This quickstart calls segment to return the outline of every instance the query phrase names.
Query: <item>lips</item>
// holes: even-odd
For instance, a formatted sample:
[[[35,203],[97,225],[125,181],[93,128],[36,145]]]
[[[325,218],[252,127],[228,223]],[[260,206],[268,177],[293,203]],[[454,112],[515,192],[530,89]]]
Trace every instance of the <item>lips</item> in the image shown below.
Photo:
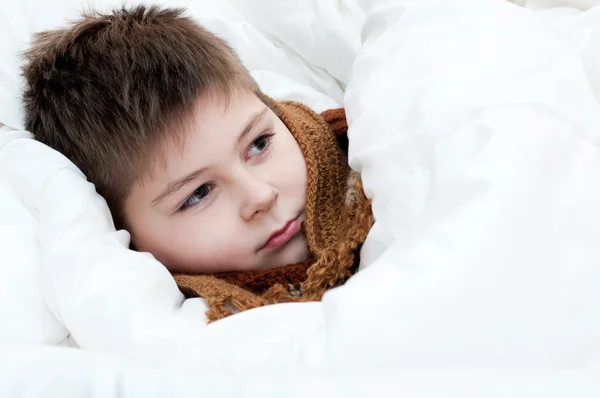
[[[272,249],[279,248],[283,246],[287,243],[300,231],[301,223],[299,217],[294,218],[296,219],[291,220],[283,227],[272,234],[263,247],[264,248]]]

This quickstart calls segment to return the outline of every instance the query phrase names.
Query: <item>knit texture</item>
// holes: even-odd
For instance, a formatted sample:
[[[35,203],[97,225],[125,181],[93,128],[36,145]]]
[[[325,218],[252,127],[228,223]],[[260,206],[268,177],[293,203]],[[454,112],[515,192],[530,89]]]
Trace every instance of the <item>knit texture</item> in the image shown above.
[[[287,302],[320,301],[326,290],[343,284],[355,271],[358,265],[358,253],[374,221],[370,204],[363,191],[360,176],[349,168],[345,155],[338,143],[346,140],[347,127],[344,109],[327,111],[319,115],[300,103],[292,102],[278,102],[263,98],[288,128],[296,140],[305,159],[307,171],[306,218],[302,225],[302,231],[306,239],[311,256],[304,262],[272,269],[197,275],[179,274],[173,275],[180,289],[187,297],[203,297],[210,308],[206,315],[210,323],[236,312],[271,304]]]

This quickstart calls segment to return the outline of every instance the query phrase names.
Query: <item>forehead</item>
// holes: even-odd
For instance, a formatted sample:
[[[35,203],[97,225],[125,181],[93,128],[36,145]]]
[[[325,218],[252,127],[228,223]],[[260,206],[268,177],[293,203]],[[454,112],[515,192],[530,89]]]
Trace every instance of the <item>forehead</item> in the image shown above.
[[[219,156],[231,150],[235,145],[240,134],[251,117],[267,107],[254,93],[246,91],[238,91],[228,95],[213,95],[207,98],[201,98],[197,100],[192,112],[173,125],[170,132],[166,132],[162,141],[157,143],[146,163],[145,183],[157,179],[160,175],[187,172],[191,162],[198,164],[212,163],[218,161]],[[266,120],[271,112],[268,111],[265,117]]]
[[[223,98],[219,97],[212,99],[198,102],[194,109],[194,112],[188,120],[184,135],[187,139],[201,135],[203,139],[226,138],[233,134],[238,134],[248,121],[251,116],[257,112],[265,108],[265,104],[255,95],[246,91],[242,92],[238,92]]]

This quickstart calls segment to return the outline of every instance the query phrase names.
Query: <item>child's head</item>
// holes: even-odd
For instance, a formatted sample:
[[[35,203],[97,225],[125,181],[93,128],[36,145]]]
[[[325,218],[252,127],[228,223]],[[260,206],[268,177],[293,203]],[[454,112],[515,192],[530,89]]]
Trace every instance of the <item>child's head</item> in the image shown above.
[[[305,215],[306,166],[298,145],[288,129],[267,105],[255,82],[226,43],[181,14],[181,10],[139,6],[105,15],[88,15],[68,28],[39,34],[28,54],[24,73],[27,83],[24,99],[27,127],[36,138],[66,155],[84,172],[108,202],[116,224],[129,230],[136,248],[152,253],[173,271],[208,272],[272,267],[303,260],[307,255],[306,239],[296,230]],[[294,235],[279,234],[274,240],[268,238],[284,227]]]

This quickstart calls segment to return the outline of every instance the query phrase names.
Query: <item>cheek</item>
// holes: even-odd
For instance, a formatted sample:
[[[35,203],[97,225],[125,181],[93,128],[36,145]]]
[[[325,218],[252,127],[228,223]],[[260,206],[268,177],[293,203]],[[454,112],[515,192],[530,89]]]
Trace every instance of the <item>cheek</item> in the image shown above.
[[[229,242],[230,245],[233,238],[239,231],[239,225],[230,206],[222,201],[216,201],[210,209],[201,210],[196,214],[191,213],[188,215],[183,214],[181,218],[175,221],[173,226],[174,234],[180,241],[182,246],[191,257],[202,257],[214,252],[222,252]]]
[[[240,261],[239,257],[245,254],[246,262],[248,253],[243,253],[244,243],[240,224],[227,204],[217,204],[208,211],[194,213],[194,209],[171,218],[165,217],[150,230],[140,236],[143,240],[145,251],[149,251],[169,268],[197,272],[209,272],[214,271],[213,267],[234,262]]]
[[[305,161],[300,152],[299,151],[297,160],[295,165],[293,165],[293,169],[296,171],[294,177],[296,184],[297,189],[299,194],[301,194],[304,200],[306,194],[307,176],[306,166]]]
[[[290,134],[290,139],[287,143],[285,150],[280,155],[280,163],[277,169],[281,171],[280,179],[284,185],[296,195],[305,195],[307,179],[307,174],[305,161],[299,148],[296,142]]]

